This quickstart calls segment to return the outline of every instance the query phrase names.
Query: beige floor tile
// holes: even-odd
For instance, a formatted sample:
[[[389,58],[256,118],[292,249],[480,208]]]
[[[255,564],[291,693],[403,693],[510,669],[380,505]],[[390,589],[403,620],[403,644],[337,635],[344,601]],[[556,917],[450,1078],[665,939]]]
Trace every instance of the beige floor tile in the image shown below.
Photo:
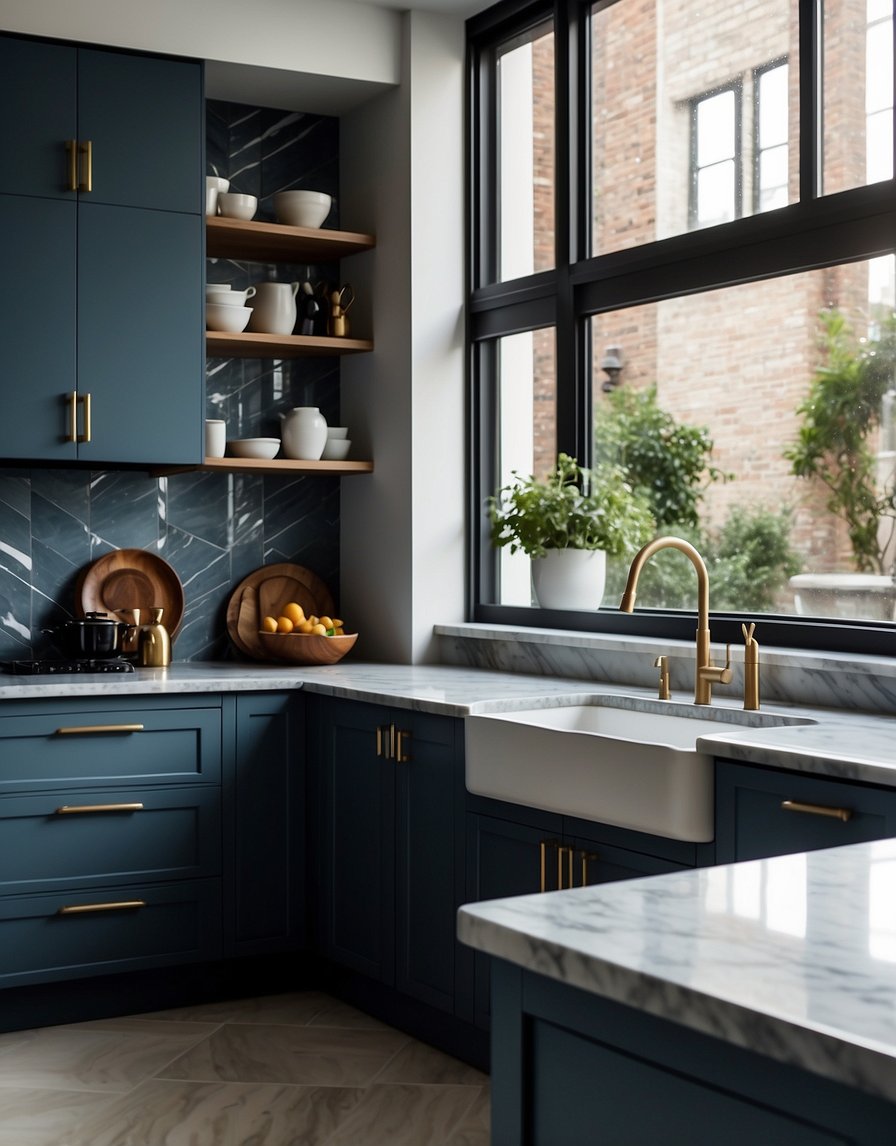
[[[409,1040],[406,1046],[389,1062],[375,1079],[376,1083],[445,1084],[484,1086],[488,1084],[488,1077],[470,1066],[418,1041]]]
[[[326,1146],[444,1146],[478,1097],[480,1088],[466,1086],[378,1085],[369,1088],[354,1110],[327,1141]]]
[[[489,1146],[491,1139],[491,1114],[490,1087],[483,1087],[479,1095],[456,1129],[448,1140],[446,1146]]]
[[[341,1028],[387,1030],[392,1029],[382,1022],[347,1004],[329,998],[328,1005],[313,1017],[309,1025]]]
[[[323,992],[307,991],[222,1001],[150,1013],[146,1017],[167,1021],[247,1022],[295,1025],[307,1025],[320,1012],[334,1005],[334,1000]]]
[[[77,1146],[72,1129],[86,1113],[102,1109],[110,1102],[107,1096],[85,1091],[25,1090],[0,1090],[0,1146]]]
[[[320,1086],[367,1086],[407,1042],[407,1036],[395,1031],[338,1030],[333,1028],[238,1024],[227,1024],[157,1073],[158,1077],[199,1081],[273,1082]]]

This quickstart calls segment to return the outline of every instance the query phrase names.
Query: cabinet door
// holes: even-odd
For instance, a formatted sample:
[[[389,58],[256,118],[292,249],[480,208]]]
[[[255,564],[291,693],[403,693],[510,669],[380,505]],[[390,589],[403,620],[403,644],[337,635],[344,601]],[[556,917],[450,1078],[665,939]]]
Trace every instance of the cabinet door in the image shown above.
[[[73,431],[74,408],[71,399],[76,377],[76,203],[49,199],[0,194],[0,232],[3,244],[3,274],[0,283],[0,351],[2,366],[3,417],[0,421],[0,455],[8,459],[38,457],[59,461],[74,460],[76,453]]]
[[[716,767],[717,860],[724,863],[800,852],[896,836],[896,791],[818,777],[719,761]]]
[[[564,887],[587,886],[686,869],[686,865],[583,838],[578,837],[565,840],[568,850],[567,874],[564,880]]]
[[[391,720],[400,732],[401,758],[393,761],[396,789],[396,987],[404,993],[450,1013],[454,1011],[455,939],[455,917],[460,893],[455,845],[463,820],[464,793],[462,763],[456,756],[457,721],[449,717],[394,711]]]
[[[202,69],[199,63],[93,49],[78,49],[78,138],[83,145],[89,140],[92,151],[92,190],[81,194],[82,201],[200,214],[204,211]],[[131,274],[139,283],[137,295],[145,289],[153,296],[168,289],[175,273],[172,269],[163,279],[135,268]]]
[[[65,45],[17,39],[9,36],[0,36],[0,74],[3,96],[0,124],[0,193],[75,199],[75,193],[70,187],[70,171],[66,143],[77,137],[77,112],[75,98],[77,76],[76,49]],[[4,256],[9,237],[15,234],[4,226]],[[12,277],[5,271],[4,280]]]
[[[319,941],[322,954],[337,963],[391,985],[394,980],[394,833],[395,765],[377,752],[377,727],[388,726],[389,712],[369,705],[325,700],[320,703],[315,766],[318,770],[316,861],[319,903]]]
[[[88,204],[79,207],[78,247],[78,366],[79,392],[91,395],[91,441],[79,444],[79,459],[98,463],[199,463],[203,455],[203,416],[202,219],[197,216]]]
[[[298,715],[290,697],[279,694],[247,694],[225,699],[226,711],[235,717],[234,757],[225,770],[225,817],[228,864],[224,899],[230,913],[233,953],[252,954],[298,947],[304,936],[304,828],[305,812],[304,789],[305,770]]]

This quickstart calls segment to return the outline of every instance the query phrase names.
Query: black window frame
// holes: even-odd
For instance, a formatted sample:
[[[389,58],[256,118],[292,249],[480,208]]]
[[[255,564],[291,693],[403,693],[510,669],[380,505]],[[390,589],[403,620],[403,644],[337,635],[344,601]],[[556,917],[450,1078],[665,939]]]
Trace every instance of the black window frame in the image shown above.
[[[688,221],[689,228],[694,229],[714,225],[701,223],[698,215],[699,197],[698,184],[700,171],[711,165],[701,168],[698,163],[699,139],[697,127],[697,111],[699,104],[728,92],[733,93],[733,122],[732,126],[734,151],[730,159],[734,169],[733,206],[733,220],[743,216],[743,145],[742,141],[743,121],[742,107],[743,95],[743,84],[738,79],[717,86],[692,97],[688,102],[690,129],[689,152],[689,188]]]
[[[753,123],[752,142],[753,154],[752,158],[753,184],[753,214],[760,214],[777,208],[761,208],[760,201],[762,189],[760,175],[762,153],[771,148],[760,148],[760,114],[761,110],[760,87],[762,77],[783,66],[791,67],[789,57],[785,55],[772,60],[761,66],[754,68],[752,72],[752,103]],[[788,149],[788,166],[791,145],[789,131],[786,145]]]
[[[896,253],[896,178],[828,195],[821,195],[821,0],[799,0],[800,192],[797,203],[616,252],[592,256],[588,187],[591,172],[589,27],[591,12],[624,0],[506,0],[467,21],[468,114],[467,149],[468,276],[467,353],[469,375],[468,470],[468,619],[516,627],[545,627],[590,633],[693,640],[693,613],[638,608],[633,615],[620,614],[610,601],[595,613],[495,605],[496,554],[490,545],[484,505],[496,482],[496,423],[493,385],[498,338],[551,325],[556,331],[557,395],[557,448],[591,462],[591,367],[587,329],[590,316],[665,299]],[[496,125],[491,60],[498,45],[550,19],[554,22],[556,135],[555,226],[555,269],[500,283],[492,275],[496,218],[493,145]],[[896,647],[894,624],[762,614],[762,642],[768,646],[892,656]],[[737,642],[744,616],[712,610],[714,639]]]

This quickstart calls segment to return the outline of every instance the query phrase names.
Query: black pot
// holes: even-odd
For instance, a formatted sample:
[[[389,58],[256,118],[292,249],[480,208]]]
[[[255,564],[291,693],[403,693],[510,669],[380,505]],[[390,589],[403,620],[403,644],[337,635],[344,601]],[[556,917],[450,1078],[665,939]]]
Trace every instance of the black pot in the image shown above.
[[[84,619],[68,621],[51,629],[44,629],[43,632],[49,635],[64,656],[76,658],[100,658],[120,655],[122,638],[129,625],[101,613],[88,613]]]

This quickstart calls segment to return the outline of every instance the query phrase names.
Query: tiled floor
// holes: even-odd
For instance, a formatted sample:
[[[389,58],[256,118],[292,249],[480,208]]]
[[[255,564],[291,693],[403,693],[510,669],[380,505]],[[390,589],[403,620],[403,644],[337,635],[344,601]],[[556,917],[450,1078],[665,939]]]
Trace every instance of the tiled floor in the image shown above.
[[[305,992],[244,1000],[0,1035],[0,1146],[380,1146],[487,1146],[489,1139],[489,1080],[485,1075],[325,995]]]

